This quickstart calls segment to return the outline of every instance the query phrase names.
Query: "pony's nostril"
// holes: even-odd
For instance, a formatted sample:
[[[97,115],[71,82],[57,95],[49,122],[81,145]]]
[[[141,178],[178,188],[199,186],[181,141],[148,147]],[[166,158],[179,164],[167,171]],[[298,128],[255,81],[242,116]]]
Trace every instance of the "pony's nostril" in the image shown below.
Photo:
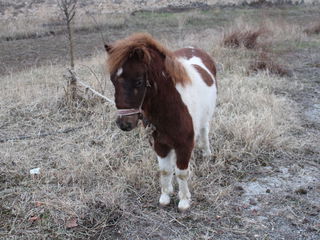
[[[121,129],[125,131],[129,131],[133,128],[132,127],[131,123],[124,123],[122,128]]]
[[[131,123],[127,123],[127,129],[130,130],[132,129],[132,124]]]
[[[132,130],[132,124],[129,122],[123,122],[119,120],[121,119],[117,119],[116,122],[117,126],[122,130],[124,131],[128,131]]]

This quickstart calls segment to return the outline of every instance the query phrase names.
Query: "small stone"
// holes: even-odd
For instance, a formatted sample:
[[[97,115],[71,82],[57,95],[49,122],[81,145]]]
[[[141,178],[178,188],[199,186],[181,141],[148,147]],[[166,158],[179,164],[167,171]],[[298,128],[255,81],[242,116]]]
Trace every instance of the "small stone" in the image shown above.
[[[271,191],[272,190],[268,189],[267,188],[266,193],[270,193]]]
[[[302,221],[303,225],[304,224],[311,222],[306,218],[305,217]]]
[[[30,175],[39,175],[40,173],[40,168],[35,168],[30,170]]]
[[[303,188],[300,188],[296,190],[295,193],[298,194],[302,195],[303,194],[307,194],[307,190]]]
[[[234,190],[239,191],[244,191],[243,187],[239,185],[238,185],[234,187]]]
[[[253,206],[257,205],[257,204],[256,200],[251,198],[249,201],[250,205],[254,205]]]

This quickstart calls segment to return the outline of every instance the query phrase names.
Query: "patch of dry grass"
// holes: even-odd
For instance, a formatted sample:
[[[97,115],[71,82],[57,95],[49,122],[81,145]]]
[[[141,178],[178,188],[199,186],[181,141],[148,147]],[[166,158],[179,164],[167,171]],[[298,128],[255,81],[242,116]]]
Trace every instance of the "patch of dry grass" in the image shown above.
[[[258,38],[269,32],[265,29],[260,28],[262,29],[252,30],[236,30],[224,36],[223,42],[223,46],[227,47],[238,48],[242,46],[248,49],[253,49],[258,47]]]
[[[260,52],[259,54],[258,52],[256,59],[250,64],[249,68],[249,72],[267,71],[272,74],[278,75],[282,77],[287,76],[291,76],[291,72],[288,69],[288,68],[278,63],[271,57],[265,52]]]
[[[248,77],[242,64],[248,54],[246,50],[234,52],[226,48],[216,48],[215,55],[221,66],[230,66],[224,68],[224,72],[219,74],[219,105],[212,124],[211,142],[214,153],[213,159],[203,159],[195,152],[191,164],[193,175],[190,184],[193,194],[193,210],[195,214],[192,221],[187,221],[188,215],[182,215],[176,212],[176,204],[171,205],[168,210],[158,208],[159,189],[157,167],[154,153],[148,145],[142,126],[128,134],[120,131],[114,124],[114,109],[88,94],[76,107],[70,108],[64,104],[63,93],[64,81],[62,77],[64,69],[60,66],[51,66],[34,69],[1,78],[1,113],[0,138],[10,139],[22,135],[34,136],[33,140],[7,141],[0,144],[1,179],[6,185],[1,188],[1,204],[4,221],[1,222],[1,237],[17,236],[35,238],[46,234],[52,238],[86,238],[90,237],[97,238],[100,234],[105,237],[127,239],[138,237],[145,239],[158,236],[174,236],[178,238],[198,238],[203,233],[186,230],[195,225],[205,230],[200,224],[210,218],[215,218],[216,211],[229,211],[222,205],[231,192],[230,184],[246,174],[248,170],[254,168],[262,158],[266,162],[276,153],[285,153],[296,147],[297,141],[290,133],[298,126],[294,105],[285,97],[276,96],[274,90],[288,88],[286,80],[262,73]],[[104,73],[104,55],[77,63],[77,71],[81,78],[106,95],[112,97],[112,87]],[[28,170],[36,167],[41,167],[41,176],[31,177]],[[68,229],[68,221],[76,219],[77,227]],[[185,40],[184,45],[190,44],[197,39],[191,35]],[[37,134],[44,133],[54,133],[44,138],[38,138]],[[68,128],[73,130],[65,134],[60,131]],[[98,80],[88,67],[82,65],[89,66],[97,74]],[[30,221],[31,217],[38,217],[37,221]]]
[[[316,34],[320,34],[320,23],[318,22],[319,23],[315,23],[311,26],[305,29],[304,32],[305,33],[309,35]]]
[[[300,44],[301,42],[308,41],[305,35],[301,30],[301,26],[293,23],[289,23],[283,19],[279,18],[277,19],[263,18],[254,24],[246,22],[243,18],[239,18],[226,30],[220,42],[222,46],[229,49],[223,52],[226,53],[226,57],[230,56],[230,52],[234,54],[229,61],[226,61],[227,65],[225,66],[227,69],[239,63],[240,58],[242,62],[240,63],[247,72],[248,73],[261,71],[265,71],[282,77],[292,75],[288,65],[279,62],[277,56],[284,51],[288,51],[289,46],[284,46],[285,42],[290,42],[290,47],[295,46]]]
[[[243,48],[219,47],[220,31],[213,29],[191,32],[177,40],[174,36],[165,36],[160,40],[173,48],[196,45],[212,53],[218,63],[219,104],[213,120],[210,138],[213,155],[210,159],[203,159],[195,150],[191,163],[192,174],[190,185],[193,196],[193,204],[191,213],[182,214],[177,212],[177,195],[173,197],[173,202],[166,210],[158,207],[159,188],[156,158],[149,145],[142,127],[128,133],[121,132],[115,125],[115,109],[89,93],[79,92],[82,97],[74,106],[67,106],[64,96],[65,81],[62,76],[64,72],[63,66],[47,66],[0,77],[0,141],[0,164],[0,200],[1,206],[0,237],[5,239],[10,237],[25,239],[47,238],[112,239],[200,239],[206,236],[220,236],[221,231],[230,232],[245,228],[234,215],[230,199],[234,193],[232,184],[243,178],[260,164],[268,165],[275,156],[290,154],[302,145],[294,134],[300,127],[295,104],[285,95],[278,95],[279,90],[286,92],[300,87],[297,82],[268,73],[280,73],[271,58],[261,56],[262,60],[254,70],[264,70],[248,76],[247,72],[257,55],[256,49],[267,44],[272,50],[274,42],[281,42],[289,36],[298,41],[303,35],[297,26],[283,23],[279,28],[275,21],[265,20],[268,29],[272,29],[272,41],[268,38],[249,37],[246,41],[242,40]],[[105,72],[104,53],[95,57],[77,62],[77,73],[85,82],[112,99],[113,89]],[[178,20],[180,30],[194,15],[187,15]],[[29,170],[36,167],[42,168],[40,176],[30,176]],[[20,136],[32,136],[19,141],[11,140]],[[69,228],[68,223],[75,220],[77,227]],[[81,26],[86,25],[87,20],[82,21]],[[40,137],[45,132],[48,136]],[[248,30],[257,28],[249,26]]]

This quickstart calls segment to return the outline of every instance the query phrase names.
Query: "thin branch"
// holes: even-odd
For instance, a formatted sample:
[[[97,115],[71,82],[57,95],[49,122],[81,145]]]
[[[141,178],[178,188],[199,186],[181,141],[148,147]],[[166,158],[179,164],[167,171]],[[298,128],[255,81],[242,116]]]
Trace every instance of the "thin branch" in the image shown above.
[[[97,30],[99,30],[99,25],[97,21],[96,22],[96,18],[91,14],[89,12],[88,14],[92,19],[96,26]],[[103,44],[106,44],[108,42],[110,41],[105,41],[106,37],[105,39],[105,36],[104,36],[102,31],[98,31],[100,32],[100,34]]]
[[[73,70],[69,69],[68,70],[71,75],[71,78],[76,79],[76,81],[84,87],[92,92],[96,95],[100,97],[113,105],[115,105],[114,101],[105,96],[98,92],[88,85],[80,80],[79,79],[76,75],[76,74]]]
[[[69,44],[69,48],[70,62],[71,68],[74,68],[74,52],[73,35],[72,26],[71,24],[73,19],[74,19],[76,12],[78,0],[57,0],[58,5],[62,13],[63,13],[65,22],[66,22],[68,35]]]
[[[102,91],[102,95],[103,94],[105,89],[103,89],[102,83],[100,79],[99,79],[97,75],[92,68],[88,66],[83,64],[78,64],[81,66],[88,68],[89,70],[95,78],[99,84],[100,87]]]

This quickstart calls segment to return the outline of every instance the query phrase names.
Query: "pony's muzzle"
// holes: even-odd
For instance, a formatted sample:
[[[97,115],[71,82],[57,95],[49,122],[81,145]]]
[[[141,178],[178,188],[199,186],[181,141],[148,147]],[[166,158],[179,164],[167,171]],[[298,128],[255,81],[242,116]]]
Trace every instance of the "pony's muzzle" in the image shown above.
[[[116,122],[117,125],[121,130],[126,131],[130,131],[134,129],[138,124],[139,118],[138,114],[133,114],[135,115],[125,116],[121,116],[121,115],[117,117]]]

